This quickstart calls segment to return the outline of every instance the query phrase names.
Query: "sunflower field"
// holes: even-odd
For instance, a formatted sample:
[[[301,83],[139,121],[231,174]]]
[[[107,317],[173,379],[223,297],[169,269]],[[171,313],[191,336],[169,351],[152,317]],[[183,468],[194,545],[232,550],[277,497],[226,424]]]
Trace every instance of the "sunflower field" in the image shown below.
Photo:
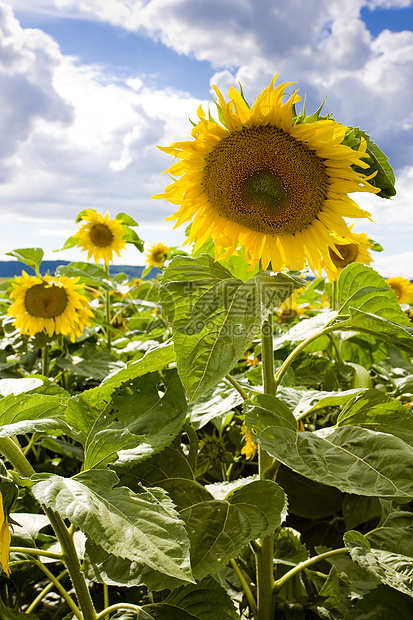
[[[12,249],[9,254],[22,262],[22,275],[1,283],[0,418],[0,620],[325,620],[412,619],[413,607],[413,285],[397,275],[387,281],[369,265],[381,247],[364,233],[353,233],[353,219],[369,217],[348,194],[367,191],[388,201],[395,193],[393,173],[386,156],[362,130],[341,125],[319,111],[309,116],[296,112],[297,92],[285,100],[286,84],[276,86],[274,79],[250,107],[241,92],[231,89],[228,103],[217,89],[218,121],[200,109],[191,140],[161,148],[176,159],[169,171],[173,181],[159,196],[177,205],[176,226],[187,223],[187,251],[155,242],[146,253],[143,279],[131,280],[126,274],[111,275],[111,261],[130,243],[141,253],[145,245],[136,232],[137,221],[123,212],[112,218],[88,208],[77,216],[78,230],[66,241],[64,248],[80,247],[93,262],[73,262],[42,276],[42,248]]]

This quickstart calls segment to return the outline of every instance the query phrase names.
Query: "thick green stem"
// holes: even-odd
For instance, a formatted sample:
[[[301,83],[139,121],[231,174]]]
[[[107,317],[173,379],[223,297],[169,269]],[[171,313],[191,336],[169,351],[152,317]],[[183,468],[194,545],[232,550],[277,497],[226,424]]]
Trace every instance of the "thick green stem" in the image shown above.
[[[49,371],[49,346],[47,342],[43,347],[42,352],[42,375],[46,377],[48,377]]]
[[[305,340],[298,345],[296,347],[290,354],[283,363],[278,370],[275,376],[275,384],[277,389],[285,373],[288,369],[291,364],[295,359],[307,345],[321,336],[325,334],[329,334],[336,329],[336,326],[328,326],[328,325],[322,329]]]
[[[247,598],[249,606],[254,618],[258,618],[257,610],[257,606],[249,584],[248,583],[243,573],[234,559],[231,559],[230,562],[233,568],[236,573],[245,594]]]
[[[237,390],[244,400],[249,400],[249,397],[247,393],[234,377],[229,374],[225,376],[225,379]]]
[[[274,583],[274,568],[273,564],[274,542],[274,535],[270,534],[260,540],[260,551],[256,554],[257,570],[257,620],[273,620],[273,598],[272,594]],[[273,333],[272,322],[272,316],[268,315],[262,326],[261,332],[263,381],[264,393],[275,395],[277,387],[275,380],[274,371]],[[260,479],[267,479],[268,471],[274,466],[274,459],[263,449],[259,447],[259,473]]]
[[[105,309],[106,313],[107,333],[107,348],[109,352],[111,349],[111,341],[112,337],[111,330],[111,306],[110,291],[106,289],[105,298]],[[105,270],[109,280],[109,264],[105,264]]]
[[[316,563],[333,556],[344,554],[349,552],[348,548],[344,547],[330,551],[324,553],[313,557],[307,560],[302,562],[283,575],[283,576],[274,583],[274,592],[278,592],[283,585],[291,578],[298,573],[304,569]]]
[[[80,564],[76,549],[72,538],[61,516],[46,506],[41,504],[43,510],[50,522],[60,543],[63,555],[62,560],[67,568],[74,587],[83,616],[82,620],[96,620],[96,614],[89,591],[86,584],[85,578],[80,569]],[[17,444],[10,437],[2,437],[0,440],[0,451],[21,476],[30,478],[36,473]]]

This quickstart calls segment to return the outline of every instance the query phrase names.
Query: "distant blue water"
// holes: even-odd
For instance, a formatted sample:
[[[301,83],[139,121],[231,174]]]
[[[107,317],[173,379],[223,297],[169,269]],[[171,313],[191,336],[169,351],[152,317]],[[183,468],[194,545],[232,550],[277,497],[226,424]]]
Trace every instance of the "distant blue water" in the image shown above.
[[[8,278],[21,275],[23,270],[30,275],[35,275],[34,269],[18,261],[0,261],[0,277],[4,278]],[[120,273],[125,273],[130,278],[140,278],[145,266],[112,265],[110,267],[110,274],[115,276]],[[53,276],[58,266],[69,264],[69,261],[59,260],[61,261],[43,261],[40,268],[41,275],[45,275],[48,271]],[[147,277],[148,279],[156,276],[159,270],[153,267]]]

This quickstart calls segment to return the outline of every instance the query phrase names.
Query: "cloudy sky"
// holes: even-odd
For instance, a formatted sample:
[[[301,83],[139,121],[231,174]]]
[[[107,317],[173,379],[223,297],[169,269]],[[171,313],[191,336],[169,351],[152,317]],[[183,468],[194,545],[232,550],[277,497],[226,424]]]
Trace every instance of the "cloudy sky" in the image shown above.
[[[214,83],[227,95],[228,88],[240,82],[250,103],[277,72],[281,81],[296,81],[301,95],[306,94],[306,112],[314,111],[327,95],[324,111],[332,113],[338,122],[362,127],[387,154],[396,173],[398,195],[391,201],[361,194],[353,197],[373,214],[374,222],[357,221],[354,231],[367,233],[386,248],[376,257],[375,268],[385,276],[413,277],[413,0],[200,0],[0,0],[0,259],[13,248],[43,247],[47,259],[84,260],[80,249],[53,254],[74,231],[77,212],[89,207],[105,213],[129,212],[139,223],[138,233],[148,244],[159,241],[180,246],[185,235],[163,219],[175,209],[164,200],[151,200],[152,195],[163,190],[169,179],[160,173],[171,164],[171,158],[155,147],[190,138],[191,123],[201,102],[207,110]],[[142,255],[131,247],[118,263],[143,264]]]

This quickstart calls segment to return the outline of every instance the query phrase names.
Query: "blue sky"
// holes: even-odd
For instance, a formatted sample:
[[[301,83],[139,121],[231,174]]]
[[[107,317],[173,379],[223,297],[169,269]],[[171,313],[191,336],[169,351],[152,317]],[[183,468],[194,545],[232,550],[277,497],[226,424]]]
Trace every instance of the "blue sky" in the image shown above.
[[[48,259],[83,260],[80,250],[53,253],[75,229],[75,214],[88,207],[113,215],[120,211],[128,212],[140,223],[138,233],[148,244],[159,241],[180,246],[185,233],[163,220],[175,209],[165,201],[153,201],[150,196],[162,190],[169,180],[160,173],[170,165],[171,159],[155,147],[190,138],[190,122],[200,104],[208,108],[214,83],[225,93],[240,81],[250,102],[278,72],[280,81],[296,81],[301,95],[307,94],[307,111],[313,111],[327,95],[326,108],[339,122],[364,128],[388,155],[396,173],[398,194],[392,202],[356,193],[355,200],[373,214],[374,222],[357,221],[353,230],[367,233],[385,247],[373,265],[382,275],[413,277],[413,109],[413,8],[411,0],[292,0],[287,3],[267,0],[109,0],[0,0],[0,127],[3,138],[0,144],[0,225],[3,230],[0,257],[14,248],[41,246]],[[118,262],[143,264],[142,256],[132,247]]]

